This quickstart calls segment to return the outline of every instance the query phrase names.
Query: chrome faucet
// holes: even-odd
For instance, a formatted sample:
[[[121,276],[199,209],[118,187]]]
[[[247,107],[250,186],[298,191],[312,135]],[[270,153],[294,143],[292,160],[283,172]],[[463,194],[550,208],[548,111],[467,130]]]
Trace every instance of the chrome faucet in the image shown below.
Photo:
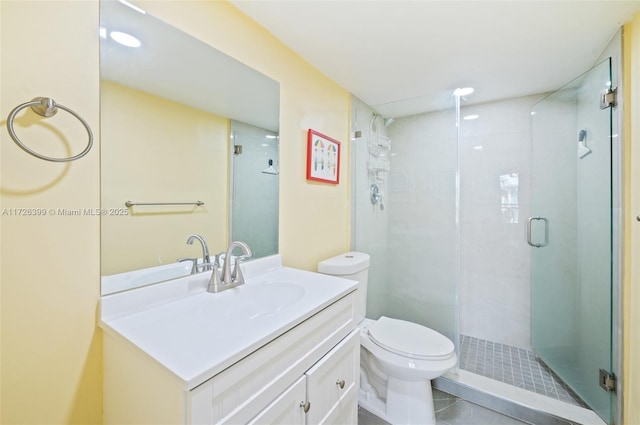
[[[187,239],[187,244],[192,245],[196,239],[199,241],[202,247],[203,257],[203,262],[200,266],[204,272],[212,269],[211,259],[209,252],[208,247],[203,237],[199,235],[192,235]],[[198,267],[196,260],[196,271]]]
[[[207,290],[211,292],[215,293],[241,285],[244,283],[244,278],[240,266],[240,259],[251,257],[253,255],[251,250],[246,243],[239,241],[235,241],[230,244],[227,250],[224,254],[224,263],[222,267],[222,276],[218,273],[219,259],[222,253],[216,255],[211,278]],[[243,252],[241,256],[236,256],[234,267],[232,272],[230,264],[232,251],[236,248],[241,248]]]
[[[198,272],[198,267],[197,258],[180,258],[176,260],[178,261],[176,262],[183,263],[181,262],[186,262],[188,261],[192,263],[192,265],[190,273],[193,274],[197,274]]]

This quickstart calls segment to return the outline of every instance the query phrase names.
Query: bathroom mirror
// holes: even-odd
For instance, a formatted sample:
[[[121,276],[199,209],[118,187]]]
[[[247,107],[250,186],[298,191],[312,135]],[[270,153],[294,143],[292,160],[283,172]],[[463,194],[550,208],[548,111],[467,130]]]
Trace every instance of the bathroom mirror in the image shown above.
[[[181,276],[191,271],[189,262],[178,263],[178,259],[202,258],[202,249],[199,243],[187,245],[189,235],[200,234],[206,240],[211,255],[225,250],[231,238],[248,234],[260,241],[262,248],[255,250],[258,256],[277,252],[277,229],[265,225],[263,235],[256,235],[262,224],[249,222],[246,215],[232,221],[232,200],[248,198],[241,191],[253,187],[239,184],[258,175],[268,178],[269,188],[278,178],[277,174],[262,173],[272,160],[274,170],[278,165],[277,139],[279,120],[279,84],[201,41],[136,8],[121,2],[102,0],[100,5],[101,103],[101,255],[102,293],[106,294]],[[233,129],[250,129],[252,142],[265,152],[255,153],[250,167],[235,166]],[[261,203],[260,208],[277,222],[277,183],[275,191],[269,189],[276,199]],[[130,282],[124,285],[104,284],[115,275],[131,275]],[[255,149],[246,141],[245,153]],[[239,173],[254,174],[250,178]]]

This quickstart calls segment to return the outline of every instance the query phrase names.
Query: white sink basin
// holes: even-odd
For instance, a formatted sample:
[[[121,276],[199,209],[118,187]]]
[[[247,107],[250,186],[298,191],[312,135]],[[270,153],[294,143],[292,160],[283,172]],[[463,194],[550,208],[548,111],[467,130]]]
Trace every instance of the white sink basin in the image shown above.
[[[355,289],[358,282],[281,266],[280,256],[273,256],[243,264],[246,284],[214,294],[205,291],[211,273],[203,273],[168,282],[101,297],[101,328],[133,343],[184,381],[186,388],[193,388]]]
[[[291,306],[302,298],[306,292],[302,285],[292,282],[267,281],[259,284],[245,285],[221,292],[218,297],[211,297],[212,303],[216,304],[216,314],[220,314],[220,320],[230,320],[235,323],[248,322],[257,319],[263,319],[275,314]],[[210,304],[204,308],[211,308]]]

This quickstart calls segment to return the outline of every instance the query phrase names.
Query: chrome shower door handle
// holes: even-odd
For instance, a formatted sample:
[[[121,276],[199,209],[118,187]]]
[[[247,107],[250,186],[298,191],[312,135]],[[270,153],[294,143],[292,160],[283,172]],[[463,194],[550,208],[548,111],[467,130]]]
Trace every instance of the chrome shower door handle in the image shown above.
[[[549,227],[547,218],[536,216],[538,217],[529,217],[527,225],[527,242],[530,246],[538,248],[543,247],[548,245],[549,241]],[[543,221],[544,223],[544,243],[536,243],[532,242],[532,223],[534,220]]]

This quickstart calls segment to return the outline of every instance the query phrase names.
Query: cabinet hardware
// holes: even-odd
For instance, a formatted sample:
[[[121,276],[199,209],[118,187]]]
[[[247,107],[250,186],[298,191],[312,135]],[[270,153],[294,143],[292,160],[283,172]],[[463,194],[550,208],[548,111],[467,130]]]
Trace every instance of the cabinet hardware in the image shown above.
[[[342,389],[344,388],[345,384],[345,380],[339,380],[335,382],[337,383],[336,384]]]
[[[303,401],[300,404],[300,408],[301,406],[306,414],[310,409],[310,402],[307,402]]]

